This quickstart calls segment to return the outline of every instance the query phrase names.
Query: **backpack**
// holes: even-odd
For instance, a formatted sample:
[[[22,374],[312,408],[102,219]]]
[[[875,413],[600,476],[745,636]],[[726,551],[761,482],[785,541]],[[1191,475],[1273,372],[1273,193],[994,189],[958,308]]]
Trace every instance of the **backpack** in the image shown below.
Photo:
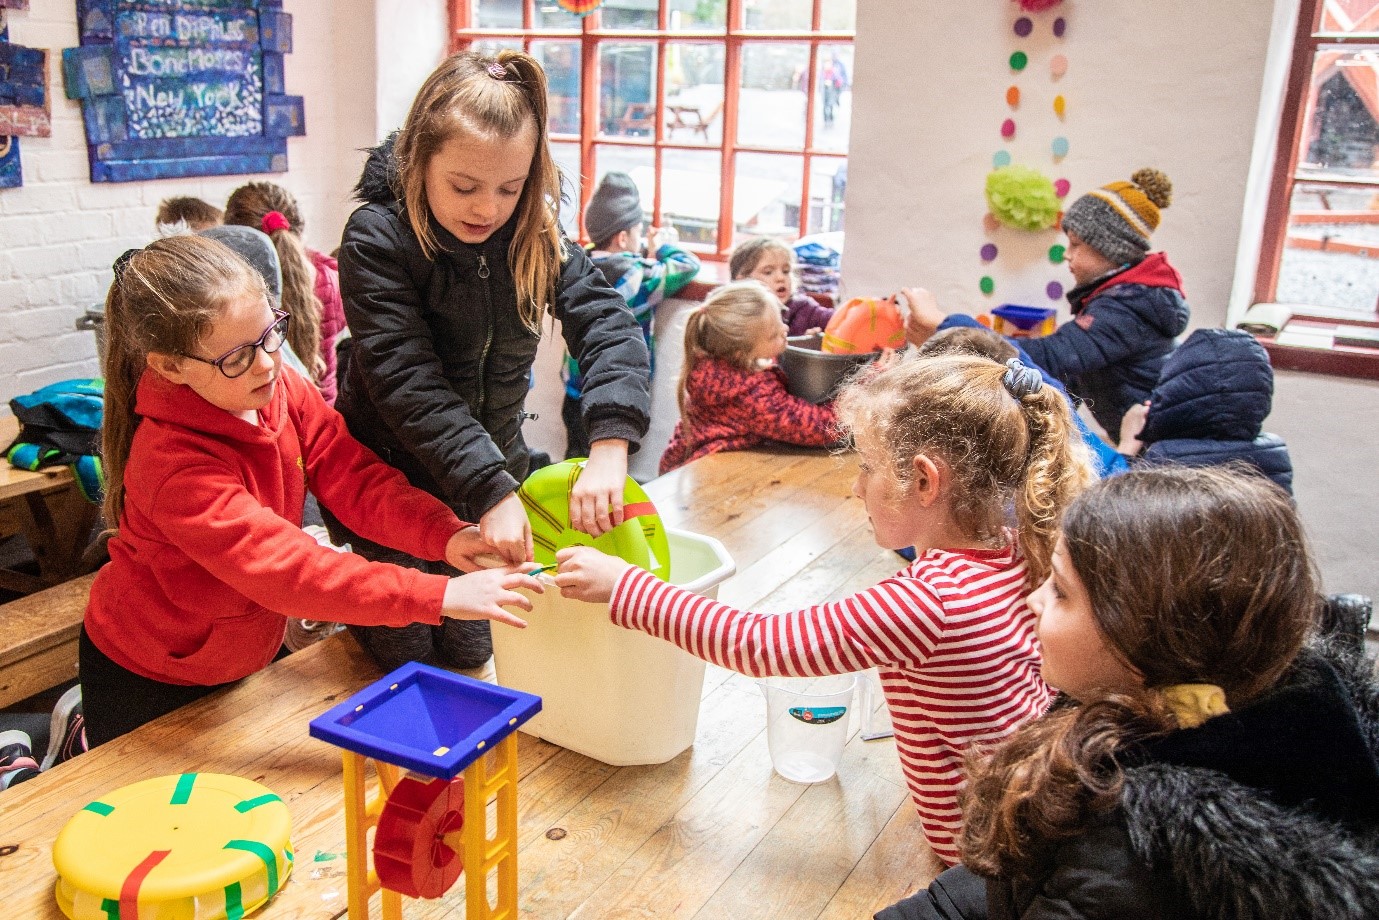
[[[101,501],[103,480],[99,456],[103,410],[103,379],[82,378],[58,382],[11,400],[9,404],[21,426],[18,437],[6,450],[5,455],[13,467],[32,471],[55,465],[70,465],[80,488],[87,499],[93,502]]]

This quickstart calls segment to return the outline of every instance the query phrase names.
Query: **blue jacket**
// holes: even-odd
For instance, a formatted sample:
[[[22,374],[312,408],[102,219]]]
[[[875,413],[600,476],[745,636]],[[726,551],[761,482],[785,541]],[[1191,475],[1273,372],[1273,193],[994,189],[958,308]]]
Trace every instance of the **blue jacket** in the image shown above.
[[[1239,460],[1250,464],[1291,494],[1293,471],[1287,447],[1281,438],[1260,431],[1271,409],[1274,377],[1268,355],[1254,337],[1240,330],[1200,329],[1192,333],[1166,362],[1160,379],[1150,396],[1150,407],[1140,439],[1147,445],[1142,455],[1146,462],[1207,466]]]
[[[1075,288],[1068,294],[1074,317],[1050,335],[1021,341],[1023,346],[1037,365],[1064,383],[1075,396],[1087,402],[1094,417],[1111,438],[1118,437],[1121,418],[1130,406],[1144,401],[1157,382],[1167,356],[1173,351],[1174,339],[1188,327],[1189,310],[1182,291],[1182,278],[1162,253],[1152,253],[1138,263],[1112,275]]]

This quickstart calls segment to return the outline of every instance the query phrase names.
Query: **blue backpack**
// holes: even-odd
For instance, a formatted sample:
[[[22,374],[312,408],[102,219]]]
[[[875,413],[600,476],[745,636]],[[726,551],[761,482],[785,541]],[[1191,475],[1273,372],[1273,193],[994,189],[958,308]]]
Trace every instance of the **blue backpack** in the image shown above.
[[[9,404],[21,426],[18,438],[4,453],[13,467],[32,471],[52,465],[70,465],[84,496],[94,503],[102,499],[103,476],[99,457],[103,411],[103,379],[84,378],[61,381],[11,400]]]

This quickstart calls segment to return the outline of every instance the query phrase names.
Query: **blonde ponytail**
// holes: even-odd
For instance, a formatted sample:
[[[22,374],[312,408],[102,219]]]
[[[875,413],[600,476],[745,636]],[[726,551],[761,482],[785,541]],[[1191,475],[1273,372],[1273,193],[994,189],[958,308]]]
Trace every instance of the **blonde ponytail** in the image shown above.
[[[1019,399],[1029,430],[1030,439],[1023,480],[1015,495],[1015,506],[1017,526],[1028,569],[1027,585],[1032,589],[1047,578],[1063,512],[1077,495],[1097,479],[1089,453],[1077,430],[1066,399],[1046,383],[1036,391]]]

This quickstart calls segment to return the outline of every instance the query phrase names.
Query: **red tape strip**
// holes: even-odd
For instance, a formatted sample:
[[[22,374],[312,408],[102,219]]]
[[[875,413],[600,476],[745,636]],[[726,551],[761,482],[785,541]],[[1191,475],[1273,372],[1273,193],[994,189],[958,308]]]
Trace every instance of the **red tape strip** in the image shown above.
[[[170,854],[170,850],[152,852],[127,876],[122,885],[119,899],[121,920],[138,920],[138,895],[141,885],[153,869]]]
[[[624,521],[633,519],[637,517],[653,515],[657,514],[657,510],[651,501],[626,504],[624,507]]]

